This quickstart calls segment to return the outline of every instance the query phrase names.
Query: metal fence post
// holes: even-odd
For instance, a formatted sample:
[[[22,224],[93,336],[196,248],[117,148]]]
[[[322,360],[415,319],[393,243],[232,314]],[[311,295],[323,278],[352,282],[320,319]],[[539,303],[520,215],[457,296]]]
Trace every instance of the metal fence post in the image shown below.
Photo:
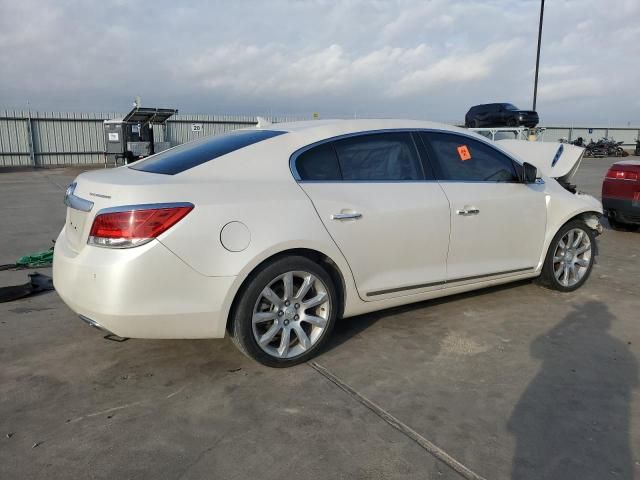
[[[33,127],[31,115],[29,110],[27,117],[25,119],[26,123],[28,146],[28,150],[30,161],[32,166],[36,167],[34,142],[33,133]]]

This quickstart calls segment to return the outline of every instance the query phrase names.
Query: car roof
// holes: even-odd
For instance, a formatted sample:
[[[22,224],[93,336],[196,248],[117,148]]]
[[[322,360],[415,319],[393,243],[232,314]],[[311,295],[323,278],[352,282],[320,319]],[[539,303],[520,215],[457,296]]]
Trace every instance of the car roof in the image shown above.
[[[471,108],[482,107],[490,107],[503,105],[507,105],[509,103],[505,102],[499,102],[494,103],[490,103],[477,105]]]
[[[470,134],[469,131],[455,126],[434,122],[418,120],[386,119],[327,119],[325,120],[318,120],[302,121],[270,124],[258,129],[283,131],[307,137],[329,138],[337,136],[370,131],[412,129],[421,129],[440,130]]]
[[[283,131],[288,133],[274,138],[269,141],[286,145],[292,152],[304,147],[338,137],[356,134],[389,130],[434,130],[460,134],[472,137],[486,143],[490,142],[487,138],[469,130],[451,125],[435,122],[419,120],[393,119],[328,119],[268,124],[262,127],[253,127],[245,130],[260,130]]]
[[[327,119],[269,124],[241,129],[234,132],[268,131],[285,133],[233,151],[219,157],[213,162],[209,162],[185,171],[183,175],[201,178],[205,169],[226,169],[228,177],[247,178],[250,174],[253,178],[263,180],[271,178],[290,178],[291,174],[288,163],[280,161],[284,152],[288,157],[298,151],[319,143],[354,134],[365,134],[371,132],[406,130],[431,130],[455,133],[474,138],[484,143],[488,143],[502,151],[500,147],[481,135],[466,129],[441,123],[418,120],[386,119]],[[244,158],[245,162],[238,162],[238,158]],[[258,148],[262,155],[255,155]],[[265,162],[265,158],[274,160]],[[233,135],[234,131],[227,134]]]

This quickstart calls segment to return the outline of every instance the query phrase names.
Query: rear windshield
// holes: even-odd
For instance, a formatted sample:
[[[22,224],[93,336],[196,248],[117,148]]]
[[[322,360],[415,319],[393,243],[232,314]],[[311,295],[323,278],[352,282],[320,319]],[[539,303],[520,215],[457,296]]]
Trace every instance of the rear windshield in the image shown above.
[[[130,168],[146,172],[173,175],[192,168],[229,153],[261,141],[286,133],[282,131],[262,130],[239,130],[220,135],[201,139],[178,146],[162,152],[144,160],[134,163]]]

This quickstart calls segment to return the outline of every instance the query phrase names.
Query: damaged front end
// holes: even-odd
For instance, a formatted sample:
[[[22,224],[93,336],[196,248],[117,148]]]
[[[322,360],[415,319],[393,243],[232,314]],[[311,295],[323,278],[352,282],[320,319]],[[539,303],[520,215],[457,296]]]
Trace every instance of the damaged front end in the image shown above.
[[[522,140],[504,139],[496,142],[499,146],[515,156],[536,167],[538,171],[549,177],[556,179],[559,183],[569,190],[571,188],[575,189],[575,185],[571,185],[570,181],[579,167],[584,154],[584,148],[569,144],[556,143],[552,142],[534,142]]]
[[[576,145],[551,142],[533,142],[524,140],[504,139],[496,142],[503,149],[525,162],[532,164],[543,174],[556,180],[562,187],[593,207],[593,211],[582,214],[585,223],[597,234],[601,234],[603,230],[600,220],[602,209],[602,203],[596,198],[586,193],[579,191],[571,181],[581,163],[585,149]]]

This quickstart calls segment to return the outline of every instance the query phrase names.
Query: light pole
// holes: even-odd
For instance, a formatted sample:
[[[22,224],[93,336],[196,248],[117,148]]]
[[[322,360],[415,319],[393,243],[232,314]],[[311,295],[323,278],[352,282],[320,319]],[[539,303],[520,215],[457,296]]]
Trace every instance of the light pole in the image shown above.
[[[534,89],[533,100],[533,105],[532,110],[536,111],[537,95],[538,80],[539,66],[540,56],[541,42],[542,28],[543,24],[544,6],[545,0],[541,0],[540,14],[538,35],[537,50],[536,62],[535,75]]]

